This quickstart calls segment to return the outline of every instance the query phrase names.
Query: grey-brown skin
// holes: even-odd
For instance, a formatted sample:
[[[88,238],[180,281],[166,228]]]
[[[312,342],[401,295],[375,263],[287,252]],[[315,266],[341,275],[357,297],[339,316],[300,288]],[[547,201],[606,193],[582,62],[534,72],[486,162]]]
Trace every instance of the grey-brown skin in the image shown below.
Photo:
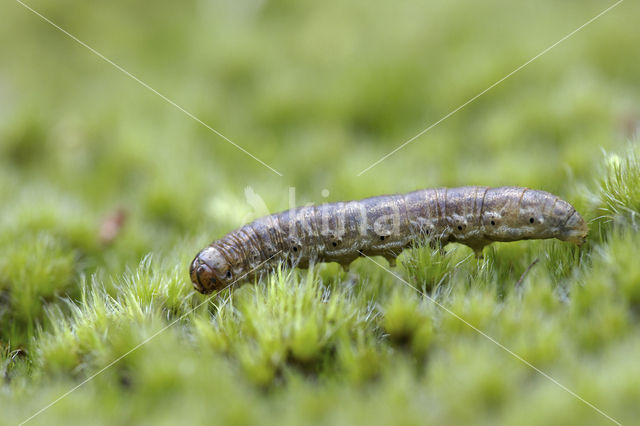
[[[586,223],[577,211],[567,202],[548,192],[518,187],[505,187],[493,188],[470,186],[472,187],[426,189],[404,194],[379,196],[356,201],[342,202],[297,208],[261,218],[230,233],[201,251],[191,263],[190,276],[196,290],[205,294],[225,288],[233,283],[251,279],[280,263],[305,268],[312,262],[338,262],[345,268],[359,256],[384,256],[393,267],[396,258],[403,249],[420,245],[427,241],[434,247],[443,246],[452,241],[470,246],[479,257],[484,247],[492,242],[555,238],[579,245],[584,243],[588,230]]]

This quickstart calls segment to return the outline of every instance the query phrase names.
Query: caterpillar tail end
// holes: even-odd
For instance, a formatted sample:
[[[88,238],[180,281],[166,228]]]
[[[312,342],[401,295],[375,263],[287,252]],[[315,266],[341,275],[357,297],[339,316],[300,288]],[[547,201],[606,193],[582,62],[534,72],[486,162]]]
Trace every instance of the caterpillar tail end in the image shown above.
[[[588,227],[585,221],[577,211],[574,211],[569,217],[561,230],[562,234],[560,239],[580,246],[585,243],[588,233]]]

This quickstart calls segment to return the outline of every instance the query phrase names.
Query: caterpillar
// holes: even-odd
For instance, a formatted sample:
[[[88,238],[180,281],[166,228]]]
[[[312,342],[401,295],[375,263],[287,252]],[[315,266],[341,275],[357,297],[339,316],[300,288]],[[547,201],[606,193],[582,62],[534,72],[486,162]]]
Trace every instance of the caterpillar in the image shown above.
[[[199,252],[190,265],[190,277],[196,290],[205,294],[225,288],[236,280],[244,279],[249,280],[283,262],[289,265],[305,268],[316,262],[338,262],[346,269],[352,261],[361,256],[384,256],[393,267],[396,258],[403,249],[428,243],[434,247],[442,247],[451,241],[470,246],[479,257],[486,245],[496,241],[505,242],[530,239],[545,239],[554,238],[579,245],[584,243],[588,230],[586,223],[573,206],[551,193],[519,187],[500,187],[496,188],[469,186],[457,188],[439,188],[419,190],[405,194],[383,195],[355,201],[328,203],[317,206],[300,207],[260,218],[230,233]]]

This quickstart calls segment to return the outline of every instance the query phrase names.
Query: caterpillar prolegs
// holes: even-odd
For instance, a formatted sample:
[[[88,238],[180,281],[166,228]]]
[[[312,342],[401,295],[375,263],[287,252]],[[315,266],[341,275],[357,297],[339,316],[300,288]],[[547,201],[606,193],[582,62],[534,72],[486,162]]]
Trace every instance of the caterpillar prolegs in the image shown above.
[[[272,268],[280,262],[304,268],[315,262],[337,262],[346,267],[359,256],[384,256],[393,267],[396,258],[403,249],[421,244],[426,241],[435,246],[455,242],[468,245],[480,256],[484,246],[496,241],[510,241],[555,238],[580,245],[584,242],[588,231],[585,221],[569,203],[548,192],[517,187],[504,187],[494,188],[471,186],[470,187],[425,189],[405,194],[385,195],[359,200],[296,208],[260,218],[230,233],[199,252],[191,264],[190,276],[196,290],[204,294],[219,290],[240,279],[249,279]]]

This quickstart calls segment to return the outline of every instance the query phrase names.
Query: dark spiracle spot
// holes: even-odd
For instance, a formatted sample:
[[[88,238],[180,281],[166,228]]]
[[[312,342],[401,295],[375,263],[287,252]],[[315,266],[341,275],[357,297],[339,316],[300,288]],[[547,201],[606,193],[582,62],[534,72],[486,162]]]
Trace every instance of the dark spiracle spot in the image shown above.
[[[493,220],[492,219],[490,223],[492,224],[490,225],[495,225],[495,221]]]
[[[232,276],[232,274],[230,270],[228,270],[226,274],[226,276],[229,280]]]
[[[380,236],[380,240],[383,241],[384,241],[385,237],[386,236]]]
[[[534,223],[534,219],[532,216],[529,220],[529,222],[533,224]]]
[[[462,230],[462,226],[460,225],[459,224],[457,228],[459,229],[457,230]]]
[[[335,247],[337,247],[337,242],[333,241],[335,242],[332,242],[332,246]]]

